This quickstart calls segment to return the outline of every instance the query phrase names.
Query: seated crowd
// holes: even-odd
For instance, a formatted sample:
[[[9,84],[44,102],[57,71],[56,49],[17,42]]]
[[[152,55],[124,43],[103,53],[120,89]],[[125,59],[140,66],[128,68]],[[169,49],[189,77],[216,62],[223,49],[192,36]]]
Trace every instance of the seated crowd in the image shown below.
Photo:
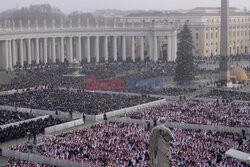
[[[157,100],[159,98],[155,98],[146,96],[134,96],[114,94],[106,94],[96,93],[80,92],[82,91],[75,92],[64,90],[55,90],[50,89],[46,90],[30,91],[20,94],[14,94],[10,95],[0,96],[0,105],[9,105],[19,107],[23,107],[35,109],[53,110],[66,111],[64,112],[77,111],[83,113],[92,115],[96,115],[102,113],[120,109],[134,106]]]
[[[146,131],[142,125],[117,123],[97,124],[85,130],[78,130],[65,134],[49,138],[43,138],[41,145],[36,146],[35,150],[41,154],[48,157],[52,157],[65,160],[70,160],[75,162],[91,164],[91,165],[106,166],[110,165],[122,167],[128,167],[137,166],[150,167],[149,147],[150,131]],[[240,136],[236,134],[215,132],[198,130],[191,130],[173,129],[174,140],[172,143],[172,148],[173,166],[237,166],[243,166],[242,162],[226,157],[224,152],[232,148],[233,148],[246,152],[250,151],[249,143],[247,141],[241,142],[240,140]],[[28,152],[27,144],[20,144],[9,149],[16,150],[23,152]]]
[[[31,135],[35,135],[41,133],[43,133],[45,128],[48,127],[59,124],[65,122],[60,119],[50,116],[50,117],[43,119],[39,119],[35,121],[26,122],[19,125],[10,126],[6,128],[0,128],[0,143],[2,143],[10,140],[22,138],[26,136],[28,132]]]
[[[0,125],[1,125],[17,122],[26,120],[34,118],[34,116],[28,113],[24,113],[12,111],[0,110]]]
[[[212,102],[190,101],[180,101],[176,102],[171,102],[166,105],[144,110],[128,115],[129,117],[137,119],[152,120],[157,120],[161,117],[165,117],[169,122],[174,122],[195,124],[227,126],[234,127],[250,127],[249,121],[250,117],[249,113],[250,109],[250,105],[243,103],[244,104],[236,103],[222,103]]]
[[[227,91],[217,90],[213,90],[208,93],[203,95],[198,96],[201,97],[212,98],[221,99],[226,99],[237,100],[250,101],[250,93],[246,92],[234,91]]]

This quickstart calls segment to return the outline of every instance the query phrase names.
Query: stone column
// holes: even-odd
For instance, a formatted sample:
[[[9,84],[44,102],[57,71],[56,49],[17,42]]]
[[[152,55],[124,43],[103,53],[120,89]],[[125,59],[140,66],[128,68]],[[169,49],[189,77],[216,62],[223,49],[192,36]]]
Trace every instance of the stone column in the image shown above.
[[[122,36],[122,57],[123,61],[126,61],[126,36]]]
[[[48,53],[47,48],[48,50],[47,45],[47,38],[44,38],[44,63],[47,64],[48,58]]]
[[[145,37],[141,36],[140,41],[140,60],[143,61],[144,61],[144,38]]]
[[[70,64],[71,63],[73,62],[73,48],[72,37],[69,37],[69,60],[68,58]]]
[[[104,38],[104,55],[105,61],[108,61],[108,38],[106,35]]]
[[[171,33],[173,34],[172,37],[172,57],[171,55],[172,59],[171,57],[172,61],[175,61],[177,56],[177,31],[175,31]]]
[[[172,56],[172,45],[171,47],[172,43],[172,39],[170,34],[168,37],[168,55],[167,60],[169,61],[173,61]]]
[[[95,52],[96,62],[99,63],[99,38],[97,35],[95,38]]]
[[[56,50],[55,39],[53,36],[52,41],[52,62],[55,63],[56,63]]]
[[[153,36],[150,36],[149,39],[149,52],[150,50],[149,54],[149,58],[152,62],[153,59],[154,49],[153,39]]]
[[[9,43],[7,39],[5,42],[5,67],[7,71],[9,68]]]
[[[117,61],[117,38],[115,35],[113,38],[113,53],[114,61]]]
[[[154,62],[157,62],[158,58],[158,43],[157,36],[155,36],[153,37],[154,49],[153,58]]]
[[[87,62],[90,63],[91,62],[90,51],[90,38],[91,37],[87,36],[85,44],[87,46],[85,47],[86,49]]]
[[[35,49],[34,40],[31,39],[31,63],[34,59],[35,61]]]
[[[132,36],[131,41],[131,53],[132,61],[135,62],[135,41],[134,36]]]
[[[20,39],[20,66],[23,67],[24,65],[24,49],[23,46],[24,48],[23,43],[23,39]]]
[[[17,60],[17,51],[16,44],[16,40],[15,39],[13,40],[12,41],[13,55],[13,66],[16,66]]]
[[[35,61],[36,59],[36,64],[37,64],[41,63],[39,61],[39,38],[36,38],[35,41],[36,46],[35,49],[36,47],[35,53],[36,51],[36,56]]]
[[[12,51],[11,40],[8,40],[8,50],[9,48],[8,55],[8,66],[10,70],[12,70],[12,66],[13,68],[12,63]]]
[[[63,64],[64,60],[64,56],[65,58],[64,53],[64,37],[61,37],[61,51],[60,60]]]
[[[31,39],[27,39],[28,51],[28,63],[27,61],[28,65],[31,65]]]
[[[78,42],[77,47],[78,45],[77,52],[77,59],[80,63],[82,59],[81,48],[82,50],[81,43],[81,37],[82,36],[78,37],[78,41],[77,44]]]

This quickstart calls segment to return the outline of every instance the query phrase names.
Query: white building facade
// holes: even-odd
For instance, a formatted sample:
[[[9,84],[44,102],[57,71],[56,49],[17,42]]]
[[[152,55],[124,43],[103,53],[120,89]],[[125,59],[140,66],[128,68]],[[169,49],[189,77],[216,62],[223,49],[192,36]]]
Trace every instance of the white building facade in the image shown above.
[[[135,14],[123,19],[133,21],[135,22],[141,20],[149,21],[154,20],[157,22],[163,22],[172,24],[176,26],[180,30],[186,21],[193,34],[194,55],[202,57],[216,56],[220,55],[220,22],[221,24],[220,15],[220,8],[196,8],[191,10],[177,12],[157,14]],[[244,12],[235,8],[230,8],[229,29],[229,53],[232,55],[250,54],[250,12]]]

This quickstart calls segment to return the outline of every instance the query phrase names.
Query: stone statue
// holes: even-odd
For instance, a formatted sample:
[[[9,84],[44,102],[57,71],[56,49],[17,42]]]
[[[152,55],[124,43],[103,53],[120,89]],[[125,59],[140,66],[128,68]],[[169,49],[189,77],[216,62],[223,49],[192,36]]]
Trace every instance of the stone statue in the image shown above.
[[[150,138],[150,153],[151,167],[172,167],[172,160],[170,147],[170,143],[173,139],[173,136],[169,128],[168,128],[164,125],[166,122],[165,118],[161,118],[160,121],[160,125],[152,129],[152,134]]]

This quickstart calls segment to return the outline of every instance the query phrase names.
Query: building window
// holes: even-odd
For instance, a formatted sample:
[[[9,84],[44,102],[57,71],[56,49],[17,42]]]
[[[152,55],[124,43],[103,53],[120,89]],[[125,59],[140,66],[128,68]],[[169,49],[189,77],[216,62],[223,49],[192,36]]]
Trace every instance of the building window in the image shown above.
[[[199,33],[196,33],[196,39],[199,39]]]
[[[206,33],[206,39],[208,39],[208,33]],[[249,30],[249,32],[250,32],[250,31]]]
[[[216,40],[218,37],[218,32],[216,32]]]
[[[213,32],[211,32],[211,39],[213,39]]]

